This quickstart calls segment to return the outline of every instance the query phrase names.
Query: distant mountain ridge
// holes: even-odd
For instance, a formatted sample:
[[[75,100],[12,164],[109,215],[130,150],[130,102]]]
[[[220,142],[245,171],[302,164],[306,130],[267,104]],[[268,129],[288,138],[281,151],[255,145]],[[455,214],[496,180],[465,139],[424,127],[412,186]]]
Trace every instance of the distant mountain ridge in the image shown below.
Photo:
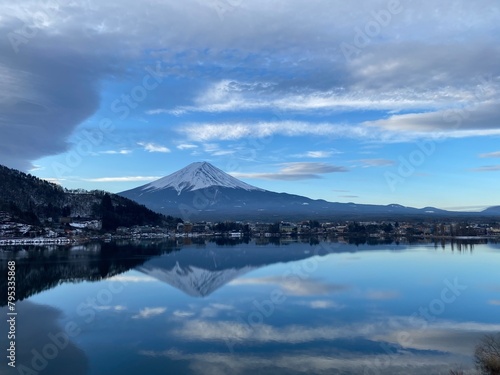
[[[351,219],[408,216],[416,217],[465,215],[470,216],[474,214],[452,212],[433,207],[417,208],[403,206],[398,204],[380,205],[329,202],[324,200],[315,200],[302,196],[265,190],[245,183],[231,176],[207,162],[195,162],[180,170],[158,180],[117,194],[138,202],[155,211],[180,217],[189,221],[202,220],[287,220],[317,218],[323,219],[336,218]],[[492,207],[492,211],[485,210],[481,215],[499,215]]]
[[[500,206],[493,206],[484,210],[483,213],[487,213],[495,215],[500,215]]]

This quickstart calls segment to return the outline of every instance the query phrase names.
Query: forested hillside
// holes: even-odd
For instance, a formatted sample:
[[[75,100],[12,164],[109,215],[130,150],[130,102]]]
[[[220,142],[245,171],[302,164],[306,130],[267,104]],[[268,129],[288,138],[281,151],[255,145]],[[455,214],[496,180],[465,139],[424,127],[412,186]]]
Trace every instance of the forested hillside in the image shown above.
[[[16,219],[31,224],[39,224],[48,220],[57,221],[62,217],[102,219],[102,227],[106,230],[112,230],[119,226],[148,225],[164,225],[173,224],[181,220],[172,217],[159,214],[129,199],[100,190],[88,191],[82,189],[72,190],[65,189],[60,186],[19,171],[0,165],[0,210],[9,214]]]

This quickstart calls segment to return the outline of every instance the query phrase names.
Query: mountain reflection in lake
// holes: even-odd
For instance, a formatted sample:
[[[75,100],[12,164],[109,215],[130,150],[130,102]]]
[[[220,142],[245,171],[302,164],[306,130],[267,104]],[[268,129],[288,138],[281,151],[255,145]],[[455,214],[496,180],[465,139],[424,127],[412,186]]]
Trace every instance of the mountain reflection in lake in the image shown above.
[[[448,374],[450,369],[472,370],[474,346],[486,334],[500,332],[500,281],[498,277],[500,262],[500,244],[414,244],[354,245],[315,241],[266,243],[212,242],[193,243],[162,242],[93,244],[71,248],[44,247],[36,248],[13,248],[1,253],[1,265],[5,275],[7,260],[16,259],[17,275],[17,370],[1,365],[0,374],[18,374],[19,366],[27,373],[59,375],[70,373],[81,374],[256,374]],[[6,283],[1,279],[1,313],[6,316]],[[7,332],[7,323],[2,318],[1,331]],[[8,349],[2,340],[2,351]]]

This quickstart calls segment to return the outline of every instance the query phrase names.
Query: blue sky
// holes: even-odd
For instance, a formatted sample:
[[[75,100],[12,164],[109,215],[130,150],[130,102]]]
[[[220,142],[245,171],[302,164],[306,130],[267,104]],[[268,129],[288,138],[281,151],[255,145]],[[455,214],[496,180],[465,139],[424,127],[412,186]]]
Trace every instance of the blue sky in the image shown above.
[[[118,2],[90,0],[70,3],[51,1],[0,2],[0,33],[5,36],[0,42],[0,130],[0,163],[73,188],[101,189],[117,192],[141,185],[171,173],[195,161],[207,161],[245,182],[274,191],[283,191],[331,201],[382,204],[397,203],[416,207],[433,206],[450,209],[475,210],[497,204],[500,178],[500,32],[499,28],[500,7],[496,1],[448,1],[444,3],[405,0],[375,1],[275,1],[209,0]]]

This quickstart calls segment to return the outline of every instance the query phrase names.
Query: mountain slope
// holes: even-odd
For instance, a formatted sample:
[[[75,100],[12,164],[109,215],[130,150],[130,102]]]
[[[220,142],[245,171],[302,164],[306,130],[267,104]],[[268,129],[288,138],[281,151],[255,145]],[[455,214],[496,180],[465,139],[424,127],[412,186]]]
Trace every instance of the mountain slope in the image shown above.
[[[324,200],[314,200],[303,196],[269,191],[252,186],[240,181],[208,163],[198,161],[166,177],[142,186],[118,194],[138,202],[158,212],[168,213],[190,221],[203,220],[289,220],[315,218],[331,219],[335,218],[352,219],[375,218],[392,218],[396,216],[426,217],[433,216],[462,215],[470,216],[470,213],[459,213],[442,210],[432,207],[427,207],[420,209],[393,204],[387,205],[376,205],[328,202]]]
[[[166,221],[175,221],[172,217],[168,218],[124,197],[102,191],[66,190],[59,186],[25,173],[0,165],[0,211],[6,212],[15,219],[31,224],[38,224],[48,219],[57,222],[60,217],[76,217],[100,219],[103,221],[103,229],[114,229],[118,226],[126,226],[152,224],[158,225]]]
[[[483,214],[490,215],[496,215],[500,216],[500,206],[492,206],[482,211]]]

